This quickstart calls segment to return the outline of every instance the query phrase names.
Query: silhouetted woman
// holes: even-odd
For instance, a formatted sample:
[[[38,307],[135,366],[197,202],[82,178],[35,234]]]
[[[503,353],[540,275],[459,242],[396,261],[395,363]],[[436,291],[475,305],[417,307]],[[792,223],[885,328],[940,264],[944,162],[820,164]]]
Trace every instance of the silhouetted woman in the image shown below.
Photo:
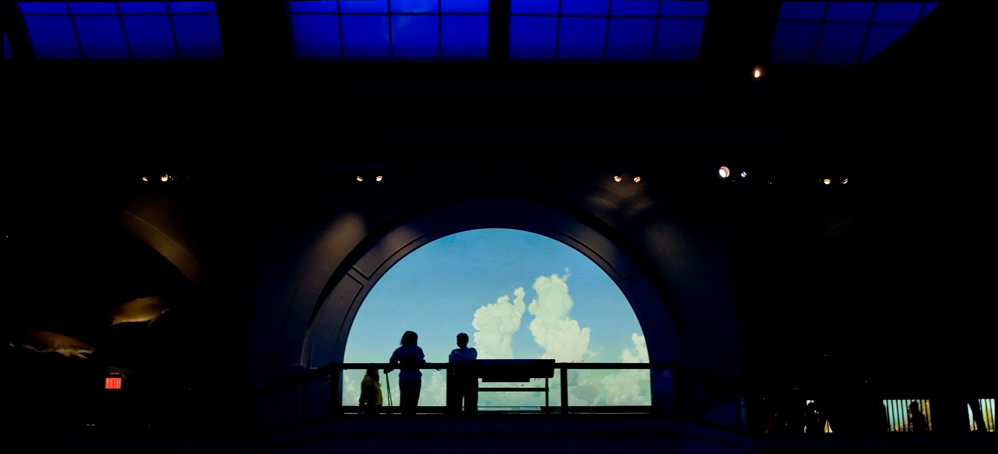
[[[400,404],[402,414],[414,414],[419,398],[421,387],[421,378],[422,374],[419,369],[401,369],[399,374]],[[418,336],[414,331],[406,331],[401,338],[401,346],[395,350],[391,356],[389,363],[405,366],[417,366],[425,363],[424,354],[421,348],[417,346]],[[386,374],[394,369],[385,369]]]

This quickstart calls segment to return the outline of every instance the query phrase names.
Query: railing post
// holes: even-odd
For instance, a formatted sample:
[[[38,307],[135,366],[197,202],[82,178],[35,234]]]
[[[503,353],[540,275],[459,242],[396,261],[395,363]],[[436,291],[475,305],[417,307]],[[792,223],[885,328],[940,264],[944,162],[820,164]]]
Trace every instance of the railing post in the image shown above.
[[[343,414],[342,397],[342,389],[341,391],[343,369],[337,369],[329,372],[329,416],[339,416]]]
[[[560,377],[561,387],[560,391],[561,397],[561,414],[566,415],[568,414],[568,372],[567,367],[562,363],[560,370]]]

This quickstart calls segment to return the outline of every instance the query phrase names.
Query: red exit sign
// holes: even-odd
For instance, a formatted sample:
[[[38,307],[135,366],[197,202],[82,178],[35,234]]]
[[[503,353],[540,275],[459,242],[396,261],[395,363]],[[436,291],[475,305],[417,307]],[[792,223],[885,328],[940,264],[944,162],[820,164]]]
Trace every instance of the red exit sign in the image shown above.
[[[122,383],[122,377],[105,377],[105,389],[121,389]]]

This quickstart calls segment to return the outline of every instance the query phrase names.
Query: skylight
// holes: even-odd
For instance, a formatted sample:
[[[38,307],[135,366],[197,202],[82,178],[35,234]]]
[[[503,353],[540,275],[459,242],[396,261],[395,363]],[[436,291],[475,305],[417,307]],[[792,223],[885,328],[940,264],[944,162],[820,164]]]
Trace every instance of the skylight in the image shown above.
[[[510,58],[602,59],[627,59],[696,60],[699,54],[708,1],[613,0],[511,0]]]
[[[867,63],[911,28],[913,24],[927,15],[936,6],[935,2],[783,2],[771,49],[771,61],[781,63],[848,65]]]
[[[482,58],[487,57],[489,0],[329,0],[325,1],[289,1],[293,34],[295,55],[299,57],[423,58]]]
[[[55,59],[185,58],[222,57],[223,49],[215,2],[19,2],[33,49],[38,58]]]

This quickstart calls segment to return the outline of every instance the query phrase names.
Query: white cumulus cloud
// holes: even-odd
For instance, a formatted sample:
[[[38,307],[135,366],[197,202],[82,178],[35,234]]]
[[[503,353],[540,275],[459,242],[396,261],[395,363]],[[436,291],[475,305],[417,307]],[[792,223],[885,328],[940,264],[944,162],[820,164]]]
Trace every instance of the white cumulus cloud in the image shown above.
[[[535,316],[529,327],[534,339],[545,351],[542,358],[553,359],[559,362],[580,362],[588,349],[590,338],[590,328],[580,328],[578,321],[569,317],[574,302],[568,292],[567,275],[560,277],[556,274],[549,277],[541,276],[536,279],[533,286],[537,296],[526,309]]]
[[[496,302],[479,308],[475,311],[472,324],[475,329],[474,340],[479,359],[505,359],[514,358],[512,347],[512,337],[520,328],[522,316],[526,308],[524,300],[525,293],[522,286],[514,290],[514,299],[512,304],[508,295],[498,298]]]

